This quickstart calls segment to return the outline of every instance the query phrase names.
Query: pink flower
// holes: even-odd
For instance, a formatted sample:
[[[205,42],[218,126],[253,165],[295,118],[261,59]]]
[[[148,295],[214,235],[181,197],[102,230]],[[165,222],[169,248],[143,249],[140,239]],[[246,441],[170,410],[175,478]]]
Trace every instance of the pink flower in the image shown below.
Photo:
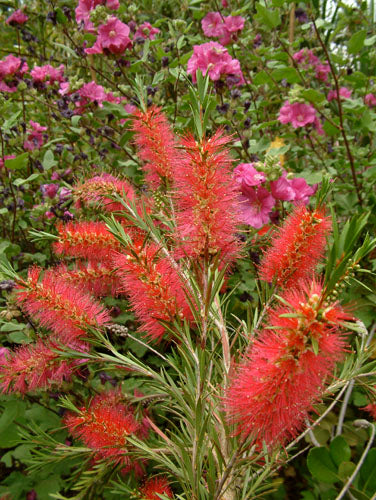
[[[23,145],[25,149],[31,151],[35,149],[39,149],[43,145],[44,139],[42,133],[46,131],[47,127],[41,125],[37,122],[30,120],[29,122],[32,128],[28,135],[27,139]]]
[[[270,213],[275,204],[275,201],[272,195],[264,187],[260,187],[256,190],[250,187],[243,187],[242,194],[240,197],[240,217],[242,222],[248,224],[257,229],[261,228],[262,226],[270,221]]]
[[[90,12],[94,9],[99,5],[105,4],[109,9],[116,10],[120,7],[119,0],[106,0],[108,1],[100,0],[79,0],[79,3],[75,10],[76,18],[77,23],[84,22],[84,28],[86,31],[95,32],[94,24],[90,21]]]
[[[316,191],[317,185],[313,186],[309,186],[304,178],[294,178],[290,180],[290,185],[294,191],[295,195],[293,199],[295,205],[300,204],[298,203],[303,203],[307,205],[309,201],[309,197],[313,195]]]
[[[47,197],[52,199],[53,198],[54,198],[58,191],[59,187],[57,184],[51,183],[49,184],[45,184],[41,186],[42,194]]]
[[[72,190],[68,188],[64,187],[62,187],[59,194],[59,201],[61,202],[65,201],[70,198],[72,194]]]
[[[288,101],[286,101],[280,110],[278,118],[279,121],[284,124],[291,123],[294,128],[303,127],[308,124],[315,122],[316,116],[316,112],[312,105],[298,102],[292,104]]]
[[[188,62],[187,71],[192,77],[193,82],[196,83],[196,71],[201,70],[203,74],[208,73],[211,80],[216,81],[220,79],[222,75],[228,75],[233,76],[237,80],[236,85],[244,84],[244,80],[239,61],[237,59],[233,59],[225,48],[217,42],[209,42],[204,44],[194,46],[193,54]]]
[[[7,18],[6,23],[9,25],[14,25],[18,24],[21,25],[25,23],[26,23],[29,18],[28,17],[22,10],[19,9],[14,12]]]
[[[330,66],[327,64],[320,64],[315,67],[316,75],[317,79],[323,82],[326,82],[328,78],[328,74],[330,73]]]
[[[293,59],[298,63],[302,65],[306,68],[308,68],[312,66],[315,67],[320,64],[320,61],[317,56],[315,56],[311,50],[304,48],[299,51],[293,55]]]
[[[107,100],[107,95],[103,87],[99,85],[93,81],[83,85],[78,91],[81,98],[76,104],[77,108],[77,112],[80,113],[84,110],[86,105],[90,103],[95,103],[102,108],[103,102]]]
[[[224,18],[219,12],[209,12],[202,20],[201,24],[205,35],[209,37],[220,37],[220,44],[226,45],[233,41],[236,37],[237,32],[242,30],[244,26],[245,19],[240,16],[228,16]]]
[[[135,33],[134,37],[135,39],[140,38],[153,40],[155,39],[155,35],[161,31],[157,28],[155,28],[148,22],[144,22],[144,23],[140,25]]]
[[[60,95],[64,95],[68,94],[70,90],[70,86],[69,82],[62,82],[60,85],[60,90],[58,91]]]
[[[353,92],[345,87],[341,87],[339,90],[339,96],[343,98],[343,99],[347,99],[351,97],[351,93]],[[335,99],[337,99],[337,91],[335,90],[331,90],[328,92],[327,99],[329,102]]]
[[[43,66],[34,66],[33,70],[30,72],[32,79],[36,82],[45,82],[48,84],[52,84],[56,81],[60,83],[63,82],[64,64],[61,65],[57,68],[52,67],[52,66],[48,64]]]
[[[237,33],[243,29],[245,20],[242,16],[230,16],[225,17],[224,21],[223,32],[219,40],[221,44],[226,45],[237,39]]]
[[[376,97],[374,94],[370,93],[366,95],[364,99],[365,104],[370,107],[375,107],[376,105]]]
[[[234,180],[241,186],[257,186],[263,183],[266,179],[266,175],[262,172],[258,172],[254,167],[254,163],[241,163],[235,168],[233,172]]]
[[[129,37],[130,29],[127,25],[122,22],[114,16],[109,18],[106,24],[99,27],[98,32],[99,33],[96,41],[93,47],[84,50],[89,54],[98,54],[102,53],[106,50],[113,54],[121,54],[128,48],[132,46],[132,43]]]
[[[287,174],[285,171],[282,176],[278,180],[270,182],[271,192],[274,198],[279,200],[288,201],[294,200],[295,196],[295,191],[291,185],[291,181],[286,178]]]
[[[209,37],[218,37],[222,36],[223,32],[223,27],[224,23],[220,13],[218,12],[210,12],[202,19],[201,24],[204,34]]]

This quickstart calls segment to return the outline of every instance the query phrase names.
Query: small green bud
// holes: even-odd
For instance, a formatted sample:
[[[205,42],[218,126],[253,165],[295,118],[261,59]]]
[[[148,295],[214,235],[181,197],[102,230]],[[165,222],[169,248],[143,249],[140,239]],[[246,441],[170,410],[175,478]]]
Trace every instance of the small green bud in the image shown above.
[[[25,82],[23,81],[21,81],[18,85],[18,90],[21,91],[25,91],[27,88],[27,86]]]

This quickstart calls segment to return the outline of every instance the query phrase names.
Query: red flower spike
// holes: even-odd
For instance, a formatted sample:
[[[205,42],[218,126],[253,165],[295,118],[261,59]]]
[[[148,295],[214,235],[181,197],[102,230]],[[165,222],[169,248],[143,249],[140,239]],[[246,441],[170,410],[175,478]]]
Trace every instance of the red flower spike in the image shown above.
[[[239,256],[240,244],[236,236],[239,206],[237,193],[230,169],[232,161],[226,148],[231,139],[220,130],[210,138],[204,138],[199,144],[190,134],[181,141],[185,149],[184,159],[175,170],[175,195],[177,207],[177,222],[178,226],[176,237],[181,246],[177,255],[195,257],[220,255],[223,262],[230,263]]]
[[[171,182],[173,178],[175,169],[178,168],[180,161],[180,155],[176,147],[174,135],[166,117],[159,107],[152,106],[145,112],[138,110],[134,113],[134,119],[132,128],[135,133],[134,140],[139,150],[139,156],[145,163],[144,167],[147,182],[155,189],[163,182]]]
[[[230,423],[236,425],[236,434],[252,435],[260,447],[265,439],[268,448],[285,443],[296,436],[303,426],[313,405],[319,401],[324,391],[325,385],[332,374],[337,361],[341,359],[346,347],[344,340],[338,330],[340,325],[339,318],[350,317],[343,312],[338,304],[323,304],[321,286],[315,281],[311,284],[301,283],[300,288],[288,293],[283,297],[291,306],[281,306],[270,314],[269,323],[273,330],[264,329],[250,348],[242,363],[238,366],[225,396],[225,407]],[[325,318],[326,312],[336,310],[337,320],[331,323]],[[285,318],[286,314],[295,316]]]
[[[157,495],[164,495],[172,500],[173,494],[171,489],[166,478],[162,476],[155,477],[149,478],[141,488],[140,490],[141,500],[160,500],[160,497]]]
[[[29,268],[28,280],[18,285],[18,293],[17,300],[22,309],[39,321],[42,326],[53,331],[61,342],[65,343],[73,348],[77,348],[77,339],[86,335],[86,331],[89,327],[98,328],[110,321],[110,316],[99,303],[94,300],[89,294],[85,293],[62,279],[52,270],[45,271],[41,280],[41,269],[37,267]]]
[[[111,296],[116,295],[121,283],[115,274],[114,269],[105,265],[94,262],[90,262],[86,264],[79,262],[75,264],[74,269],[69,269],[64,265],[59,266],[55,271],[63,280],[96,297]]]
[[[93,399],[88,408],[80,408],[80,413],[68,413],[63,420],[65,424],[72,436],[81,440],[84,444],[95,452],[94,459],[97,460],[105,459],[112,463],[121,464],[127,467],[132,465],[131,459],[127,456],[128,444],[127,439],[129,435],[134,435],[138,436],[138,432],[140,425],[136,419],[132,408],[122,402],[122,396],[119,390],[115,390],[98,395]]]
[[[141,324],[140,330],[146,332],[153,340],[160,341],[166,333],[165,327],[158,321],[172,322],[176,319],[192,320],[192,314],[186,299],[178,273],[167,258],[160,258],[158,245],[144,245],[140,242],[135,242],[127,254],[117,254],[114,258],[114,264],[117,268],[117,274],[122,284],[122,291],[128,295],[132,308]]]
[[[93,260],[106,260],[110,258],[114,250],[120,249],[120,244],[108,230],[105,224],[101,222],[69,222],[65,224],[59,224],[57,227],[60,239],[53,244],[54,252],[58,255],[62,255]]]
[[[260,278],[271,283],[274,279],[279,286],[284,285],[288,287],[295,284],[297,280],[309,277],[322,257],[326,242],[326,237],[329,233],[331,226],[330,218],[325,216],[324,209],[317,209],[311,212],[304,206],[298,206],[288,217],[272,241],[272,245],[265,253],[262,261],[260,265]]]
[[[111,196],[117,195],[133,201],[135,197],[135,193],[133,187],[125,180],[121,180],[109,174],[104,173],[87,180],[82,184],[74,188],[74,195],[77,201],[76,206],[81,200],[88,204],[100,204],[106,211],[110,212],[123,211],[124,207],[122,204],[111,199]]]
[[[48,388],[54,385],[61,385],[64,380],[69,380],[73,372],[77,367],[79,361],[64,361],[60,359],[58,354],[52,350],[60,347],[52,341],[45,341],[38,339],[36,343],[20,347],[8,356],[5,359],[0,365],[0,370],[1,386],[4,393],[19,392],[23,394],[41,388]]]

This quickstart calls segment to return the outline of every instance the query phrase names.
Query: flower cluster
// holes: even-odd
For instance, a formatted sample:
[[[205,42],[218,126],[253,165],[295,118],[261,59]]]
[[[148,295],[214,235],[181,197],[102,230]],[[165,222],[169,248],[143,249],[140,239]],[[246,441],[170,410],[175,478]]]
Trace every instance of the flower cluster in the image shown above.
[[[25,24],[28,20],[29,19],[27,15],[20,9],[18,9],[12,13],[6,20],[7,24],[12,26]]]
[[[161,500],[159,495],[163,495],[168,498],[172,499],[173,495],[172,491],[167,480],[164,476],[159,476],[148,479],[140,489],[140,493],[142,500]]]
[[[200,257],[218,256],[223,262],[230,263],[239,255],[240,246],[236,236],[239,209],[238,198],[236,187],[233,183],[230,168],[232,161],[225,147],[229,142],[230,138],[226,136],[220,130],[210,138],[204,138],[198,143],[193,136],[187,135],[182,141],[184,152],[180,166],[175,173],[177,216],[177,226],[176,241],[180,243],[179,255],[183,256]]]
[[[28,70],[28,66],[26,62],[21,59],[11,54],[0,61],[0,91],[5,92],[12,93],[17,91],[17,86],[19,81]]]
[[[279,112],[278,120],[284,124],[291,123],[294,128],[304,127],[309,124],[313,125],[319,135],[323,135],[321,123],[316,113],[315,109],[312,105],[301,102],[293,102],[285,101]]]
[[[135,196],[135,193],[133,188],[128,181],[119,179],[109,174],[104,173],[102,174],[88,179],[83,183],[76,186],[73,193],[76,200],[76,207],[79,208],[81,202],[85,202],[87,204],[98,204],[109,212],[121,211],[123,209],[123,205],[119,202],[112,200],[111,196],[117,195],[124,197],[128,200],[134,200]]]
[[[240,67],[240,63],[237,59],[233,59],[228,52],[227,49],[217,42],[209,42],[201,45],[194,45],[193,50],[193,54],[189,60],[188,59],[187,71],[192,77],[194,84],[196,81],[196,73],[198,69],[204,74],[208,73],[211,80],[218,81],[222,76],[226,76],[226,81],[229,86],[238,85],[242,85],[244,82],[244,78]]]
[[[66,345],[77,346],[76,340],[87,336],[87,330],[91,328],[100,328],[109,322],[110,317],[103,307],[88,294],[66,281],[53,270],[46,270],[41,278],[41,268],[33,267],[29,269],[27,281],[21,282],[18,287],[17,301],[21,308],[33,318],[37,319],[42,326],[52,331],[56,339]]]
[[[23,394],[41,388],[47,388],[54,384],[61,385],[64,380],[69,380],[74,370],[76,370],[78,363],[74,360],[62,361],[57,352],[59,348],[59,344],[51,340],[42,340],[40,337],[35,344],[30,344],[20,347],[12,353],[6,354],[3,360],[0,361],[0,370],[1,386],[4,392],[19,392]]]
[[[104,5],[108,8],[112,10],[117,10],[120,5],[119,0],[79,0],[78,5],[75,10],[76,19],[77,23],[83,23],[84,29],[90,32],[95,32],[94,26],[90,19],[90,15],[91,11],[95,9],[99,5]]]
[[[336,363],[343,355],[346,345],[340,332],[341,322],[350,318],[338,304],[325,302],[325,291],[316,280],[296,282],[296,287],[282,296],[284,306],[278,307],[269,314],[268,325],[251,345],[243,360],[236,369],[225,397],[225,405],[230,423],[236,425],[236,432],[246,436],[251,435],[260,448],[264,441],[268,447],[284,444],[298,434],[314,405],[321,399],[327,382],[332,375]]]
[[[234,41],[236,42],[238,33],[240,33],[244,26],[245,20],[242,16],[230,16],[223,17],[220,12],[210,12],[202,19],[201,23],[204,34],[209,37],[219,37],[219,42],[223,45],[227,45]]]
[[[299,205],[295,209],[285,221],[282,227],[278,230],[273,238],[271,247],[265,252],[260,268],[260,275],[263,280],[270,282],[275,281],[278,285],[291,286],[300,279],[305,278],[311,275],[323,254],[326,243],[326,238],[330,230],[330,218],[325,215],[324,209],[317,209],[311,212],[303,205]]]
[[[257,229],[268,223],[270,219],[271,212],[278,200],[285,201],[289,201],[295,204],[308,203],[309,199],[315,192],[315,188],[308,185],[304,178],[288,178],[286,171],[283,171],[281,176],[275,180],[269,181],[270,192],[266,187],[268,179],[267,174],[261,170],[262,165],[253,163],[242,163],[235,168],[233,174],[234,180],[238,187],[240,192],[240,220],[244,223],[248,224]]]
[[[151,339],[159,341],[166,336],[166,330],[162,322],[172,323],[176,320],[180,321],[185,319],[188,321],[192,321],[192,314],[182,286],[182,282],[177,269],[173,267],[169,259],[160,257],[160,248],[152,244],[144,244],[141,239],[130,245],[126,253],[116,254],[113,259],[117,275],[121,283],[119,290],[127,294],[136,316],[141,323],[140,330],[146,332]]]
[[[152,106],[144,112],[139,110],[135,111],[132,129],[135,131],[134,141],[139,149],[139,156],[145,162],[143,167],[146,173],[146,179],[153,188],[157,188],[160,184],[172,183],[174,171],[180,163],[180,156],[177,149],[174,136],[166,117],[159,108]]]
[[[60,83],[64,81],[64,70],[65,68],[63,64],[56,68],[48,64],[43,66],[35,66],[30,72],[31,77],[35,83],[45,83],[50,86],[56,82]]]
[[[44,142],[44,137],[43,132],[47,132],[47,127],[41,125],[37,122],[31,120],[29,121],[31,128],[28,132],[27,141],[26,139],[23,145],[26,150],[30,151],[41,148]]]
[[[128,455],[129,446],[128,441],[128,436],[140,436],[145,437],[145,423],[137,421],[133,408],[123,402],[123,397],[120,391],[112,390],[96,396],[87,407],[81,407],[79,413],[75,413],[69,412],[64,418],[64,422],[72,436],[81,440],[85,445],[93,450],[94,454],[94,460],[98,460],[105,459],[113,463],[122,465],[131,470],[133,462]]]
[[[352,91],[345,87],[340,87],[338,94],[336,90],[330,90],[328,93],[327,98],[328,102],[333,101],[331,100],[336,100],[339,98],[345,99],[349,99],[351,97]]]
[[[316,78],[325,83],[328,79],[328,74],[331,72],[330,67],[328,63],[323,64],[318,57],[313,54],[312,50],[304,48],[299,51],[293,55],[293,59],[300,65],[305,69],[313,69],[315,73]]]

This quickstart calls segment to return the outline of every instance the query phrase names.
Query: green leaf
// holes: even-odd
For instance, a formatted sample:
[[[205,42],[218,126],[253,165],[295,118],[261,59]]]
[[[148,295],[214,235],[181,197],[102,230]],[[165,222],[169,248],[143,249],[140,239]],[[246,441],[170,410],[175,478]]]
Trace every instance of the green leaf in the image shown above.
[[[42,164],[45,170],[48,170],[54,166],[58,164],[57,163],[54,158],[54,154],[53,154],[52,150],[48,150],[45,154],[43,159]]]
[[[295,68],[289,67],[285,67],[283,68],[278,68],[272,71],[272,75],[275,80],[280,81],[284,79],[289,83],[297,83],[301,81],[299,74]]]
[[[363,47],[367,33],[366,30],[362,30],[353,34],[350,39],[348,43],[348,52],[351,54],[355,54],[359,52]]]
[[[343,462],[348,462],[351,457],[351,452],[350,447],[347,442],[343,437],[339,435],[334,438],[330,444],[330,453],[331,457],[336,465],[339,466]]]
[[[267,8],[260,3],[257,3],[256,6],[257,14],[255,17],[260,23],[266,25],[267,27],[272,29],[277,27],[281,22],[280,15],[278,11]]]
[[[26,179],[18,178],[13,181],[13,185],[17,186],[17,187],[32,181],[40,177],[42,175],[39,173],[35,173],[33,174],[32,174],[27,178]]]
[[[364,485],[361,489],[371,492],[371,494],[374,494],[376,490],[376,473],[375,475],[376,467],[376,448],[372,448],[368,453],[366,458],[360,470],[360,476],[362,480]]]
[[[24,153],[20,155],[13,159],[6,159],[4,162],[4,166],[9,169],[12,170],[17,170],[26,167],[28,160],[29,155],[28,153]]]
[[[302,97],[307,100],[313,103],[318,103],[322,102],[325,98],[324,94],[313,89],[306,89],[308,90],[303,90],[301,93]]]
[[[21,410],[23,406],[19,401],[10,401],[6,403],[6,406],[0,418],[0,433],[4,432],[13,422],[19,415]]]
[[[350,461],[343,461],[339,466],[338,473],[339,477],[344,481],[345,481],[350,477],[354,470],[356,466],[357,465]]]
[[[19,110],[10,117],[9,119],[5,120],[2,126],[2,130],[5,132],[9,131],[11,127],[13,127],[16,122],[18,117],[21,113],[23,111]]]
[[[376,35],[373,36],[369,38],[365,39],[364,44],[366,46],[371,46],[375,44],[376,42]]]
[[[253,82],[255,85],[270,84],[268,85],[274,84],[274,83],[271,77],[263,70],[259,72],[258,72],[255,77],[254,76]]]
[[[338,481],[339,479],[336,473],[337,471],[336,467],[326,447],[317,447],[310,450],[307,460],[307,465],[310,472],[314,478],[320,481],[325,483],[332,484]]]

